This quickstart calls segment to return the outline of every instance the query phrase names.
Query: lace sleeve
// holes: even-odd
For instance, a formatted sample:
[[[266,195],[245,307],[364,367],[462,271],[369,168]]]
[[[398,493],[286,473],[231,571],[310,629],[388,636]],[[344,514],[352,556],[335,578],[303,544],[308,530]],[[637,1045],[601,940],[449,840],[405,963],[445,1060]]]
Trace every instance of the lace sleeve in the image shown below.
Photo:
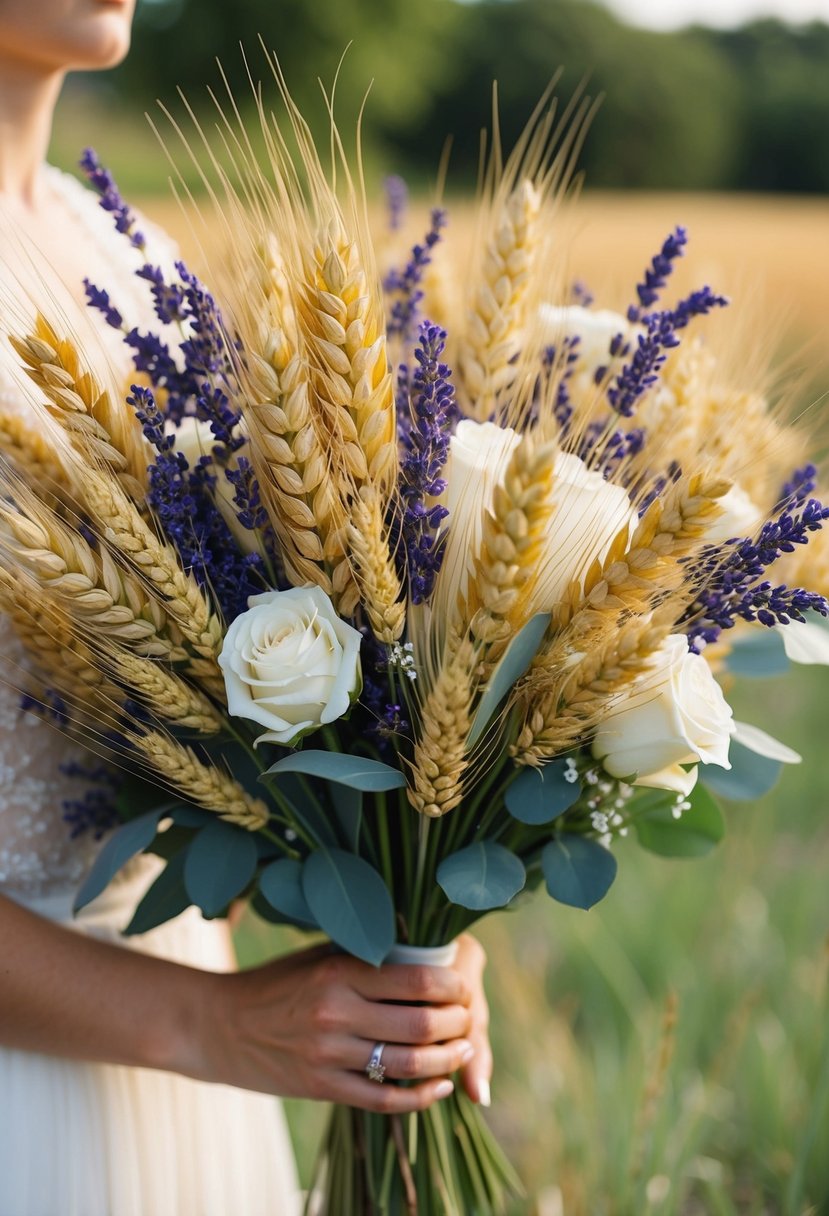
[[[90,830],[73,839],[73,827],[63,815],[71,803],[82,799],[87,787],[82,778],[69,775],[84,755],[68,738],[36,716],[23,710],[18,685],[25,657],[8,619],[0,617],[0,826],[0,893],[29,898],[60,893],[78,886],[98,847]]]

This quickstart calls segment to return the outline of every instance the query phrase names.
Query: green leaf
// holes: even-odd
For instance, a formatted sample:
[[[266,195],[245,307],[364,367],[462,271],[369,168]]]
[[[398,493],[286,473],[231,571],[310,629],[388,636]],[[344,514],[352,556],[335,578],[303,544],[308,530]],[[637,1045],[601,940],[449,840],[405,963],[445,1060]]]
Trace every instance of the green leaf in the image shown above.
[[[640,844],[651,852],[668,857],[701,857],[710,852],[724,836],[725,825],[720,807],[705,788],[697,784],[687,799],[691,804],[689,809],[683,810],[680,819],[673,818],[676,796],[671,796],[635,815],[634,826]]]
[[[296,922],[311,926],[315,925],[315,920],[302,889],[303,862],[289,858],[276,861],[266,867],[260,875],[259,886],[260,893],[272,908]]]
[[[130,859],[147,848],[155,837],[158,823],[166,812],[166,808],[158,807],[124,824],[113,832],[99,853],[74,902],[72,910],[76,913],[95,899],[107,886],[115,875]]]
[[[526,623],[511,641],[503,657],[495,669],[480,700],[469,734],[468,747],[472,748],[476,744],[502,700],[525,673],[536,654],[550,622],[551,613],[539,613]]]
[[[542,853],[542,867],[548,892],[558,902],[587,910],[603,898],[616,878],[617,862],[612,853],[593,839],[572,833],[563,833],[546,845]]]
[[[184,882],[191,901],[199,907],[207,918],[218,916],[234,898],[243,892],[252,880],[257,867],[258,853],[254,836],[244,829],[215,819],[195,836],[188,850],[184,870]]]
[[[284,771],[274,785],[282,799],[288,802],[295,819],[309,834],[317,844],[336,847],[339,841],[329,812],[321,807],[313,791],[307,788],[307,783],[301,775]]]
[[[472,910],[482,911],[505,906],[526,884],[526,871],[520,859],[503,846],[491,841],[481,841],[449,855],[439,865],[436,873],[437,881],[451,902]]]
[[[303,867],[302,890],[316,922],[335,943],[354,956],[377,966],[384,960],[395,940],[395,914],[390,895],[379,873],[363,859],[340,849],[322,848],[310,855]]]
[[[572,806],[578,799],[581,793],[580,782],[566,780],[567,765],[562,761],[554,761],[539,769],[525,767],[519,775],[508,787],[505,794],[505,803],[511,815],[522,823],[533,825],[541,825],[551,822]]]
[[[175,918],[193,904],[184,885],[184,867],[188,850],[183,850],[169,861],[162,872],[148,890],[139,904],[130,923],[124,932],[126,936],[136,936],[152,930],[162,924]]]
[[[729,750],[730,770],[726,770],[714,765],[700,765],[700,780],[710,789],[719,795],[733,801],[753,801],[767,793],[777,783],[783,766],[781,762],[761,756],[732,739]]]
[[[347,786],[337,785],[332,788],[331,794],[336,815],[349,849],[355,853],[359,853],[359,843],[363,817],[363,796],[362,791]]]
[[[342,753],[310,750],[295,753],[280,760],[262,775],[262,779],[282,773],[301,773],[367,792],[379,792],[406,787],[406,777],[401,771],[378,761],[363,757],[356,757]]]
[[[739,676],[751,678],[766,678],[782,674],[789,670],[791,664],[785,652],[784,642],[780,633],[774,629],[764,628],[755,634],[741,639],[736,642],[725,660],[725,668],[731,673]]]

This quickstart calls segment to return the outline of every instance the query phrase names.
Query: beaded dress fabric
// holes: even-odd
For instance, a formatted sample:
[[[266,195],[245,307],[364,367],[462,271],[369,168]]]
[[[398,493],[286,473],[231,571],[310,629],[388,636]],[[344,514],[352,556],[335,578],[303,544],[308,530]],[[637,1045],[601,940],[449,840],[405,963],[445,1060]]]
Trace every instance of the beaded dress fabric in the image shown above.
[[[0,1216],[230,1216],[295,1216],[301,1206],[291,1145],[279,1102],[269,1097],[156,1071],[82,1062],[0,1047]],[[24,657],[9,620],[0,616],[0,894],[76,931],[204,970],[225,971],[235,965],[226,923],[204,921],[195,908],[138,939],[120,936],[156,868],[153,859],[143,858],[76,918],[71,917],[72,898],[100,846],[89,830],[73,839],[62,803],[83,793],[83,780],[66,772],[82,755],[55,727],[20,709]],[[132,325],[156,328],[146,285],[133,274],[144,259],[167,267],[176,255],[167,237],[141,222],[148,244],[146,258],[130,247],[91,193],[73,178],[46,166],[42,181],[69,239],[96,254],[88,275],[110,291],[113,301]],[[83,311],[75,293],[49,281],[50,296],[92,351],[98,342],[128,384],[129,360],[120,335]],[[23,313],[34,314],[18,300],[14,286],[31,278],[31,263],[0,208],[0,302],[13,297]],[[25,414],[35,388],[21,375],[8,342],[0,338],[0,412]],[[59,1041],[60,1010],[55,1011],[56,1045]],[[14,326],[3,314],[3,330]]]

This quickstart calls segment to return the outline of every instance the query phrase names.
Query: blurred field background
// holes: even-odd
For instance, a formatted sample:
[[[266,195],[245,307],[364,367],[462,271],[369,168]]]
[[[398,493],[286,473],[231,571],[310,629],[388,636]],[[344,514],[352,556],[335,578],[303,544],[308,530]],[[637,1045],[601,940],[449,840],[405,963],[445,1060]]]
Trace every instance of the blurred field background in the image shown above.
[[[78,79],[68,94],[55,135],[54,158],[69,166],[83,143],[93,143],[137,204],[168,227],[198,262],[192,238],[166,188],[167,166],[140,114],[183,82],[192,97],[217,80],[211,57],[220,52],[239,90],[238,40],[253,48],[259,30],[281,55],[290,85],[305,106],[318,107],[316,74],[329,81],[346,41],[356,39],[343,72],[341,102],[345,130],[371,77],[376,78],[366,118],[367,178],[378,193],[383,171],[405,172],[413,187],[412,235],[423,231],[443,139],[453,131],[451,229],[463,240],[481,127],[489,118],[489,81],[498,77],[507,146],[559,63],[567,67],[565,96],[588,70],[591,91],[608,93],[584,150],[587,189],[561,242],[568,273],[587,282],[603,305],[622,306],[662,238],[677,221],[691,230],[682,284],[710,283],[730,294],[750,336],[803,373],[798,405],[814,405],[829,382],[829,26],[792,27],[766,20],[733,32],[693,29],[667,34],[628,28],[587,0],[488,0],[463,6],[450,0],[342,0],[336,5],[240,3],[147,0],[140,6],[135,51],[126,68],[105,81]],[[699,862],[671,862],[646,855],[631,841],[619,845],[620,876],[606,901],[588,914],[553,905],[542,895],[484,924],[497,1063],[491,1120],[525,1179],[532,1199],[522,1211],[551,1216],[817,1216],[829,1213],[829,777],[826,752],[829,675],[819,667],[776,682],[746,682],[730,695],[736,711],[802,751],[806,758],[760,803],[728,808],[729,836],[715,855]],[[309,1169],[323,1114],[311,1104],[290,1103],[289,1111],[302,1169]],[[238,937],[240,956],[248,964],[297,942],[250,920]]]

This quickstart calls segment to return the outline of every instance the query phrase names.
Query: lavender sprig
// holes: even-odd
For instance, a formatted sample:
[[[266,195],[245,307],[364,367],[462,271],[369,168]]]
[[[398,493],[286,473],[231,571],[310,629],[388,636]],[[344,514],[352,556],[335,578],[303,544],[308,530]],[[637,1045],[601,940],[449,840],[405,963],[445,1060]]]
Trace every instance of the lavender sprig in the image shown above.
[[[128,236],[132,245],[143,251],[146,244],[144,236],[135,226],[137,221],[133,213],[123,199],[111,173],[103,167],[93,149],[88,147],[82,154],[80,165],[90,184],[100,196],[100,204],[103,209],[114,214],[116,231]]]
[[[84,781],[90,785],[79,798],[67,798],[62,801],[62,817],[70,828],[70,839],[75,839],[89,831],[95,840],[100,840],[105,833],[120,822],[115,801],[123,783],[123,775],[105,765],[91,765],[73,761],[60,765],[63,776]]]
[[[779,511],[785,508],[791,509],[802,506],[814,491],[817,483],[817,469],[815,465],[810,463],[800,469],[795,469],[789,480],[783,485],[775,510]]]
[[[660,250],[653,258],[650,266],[646,269],[643,282],[636,286],[638,305],[631,305],[627,311],[628,320],[632,323],[640,321],[644,310],[649,308],[658,300],[659,296],[674,268],[673,262],[683,255],[684,246],[688,243],[687,230],[681,226],[677,226],[673,232],[667,237]]]
[[[705,315],[716,307],[725,307],[728,303],[726,298],[718,295],[706,286],[692,293],[673,308],[641,316],[641,322],[646,326],[645,333],[638,335],[637,346],[632,357],[623,367],[607,391],[607,398],[615,411],[626,418],[632,416],[639,400],[658,379],[659,370],[666,361],[668,351],[679,345],[678,331],[684,329],[694,317]],[[611,353],[616,353],[611,345]]]
[[[383,184],[386,197],[388,212],[388,223],[391,231],[397,231],[401,227],[408,203],[409,194],[406,182],[400,175],[391,174],[385,177]]]
[[[804,613],[810,610],[829,616],[829,604],[824,597],[802,588],[775,585],[763,575],[783,553],[794,553],[796,546],[808,543],[809,534],[819,530],[829,517],[829,508],[810,498],[795,511],[784,509],[777,518],[764,524],[756,540],[750,538],[732,542],[724,558],[718,550],[706,553],[696,573],[701,587],[687,615],[689,643],[693,650],[716,640],[722,631],[733,627],[738,619],[757,621],[767,626],[805,620]]]
[[[449,454],[450,428],[457,416],[450,368],[439,359],[445,349],[446,331],[426,321],[420,325],[418,344],[414,352],[417,365],[411,380],[411,424],[408,449],[401,466],[401,495],[405,503],[401,528],[412,600],[416,605],[429,599],[442,559],[442,549],[436,546],[435,531],[449,513],[442,505],[427,505],[427,499],[440,495],[447,486],[441,474]]]
[[[409,261],[402,271],[392,270],[386,276],[383,286],[387,294],[396,296],[391,308],[387,326],[388,336],[396,335],[407,341],[412,339],[421,301],[424,294],[420,286],[426,268],[432,260],[432,250],[441,238],[441,232],[447,222],[446,211],[435,207],[431,213],[431,225],[422,244],[417,244],[413,247]]]

